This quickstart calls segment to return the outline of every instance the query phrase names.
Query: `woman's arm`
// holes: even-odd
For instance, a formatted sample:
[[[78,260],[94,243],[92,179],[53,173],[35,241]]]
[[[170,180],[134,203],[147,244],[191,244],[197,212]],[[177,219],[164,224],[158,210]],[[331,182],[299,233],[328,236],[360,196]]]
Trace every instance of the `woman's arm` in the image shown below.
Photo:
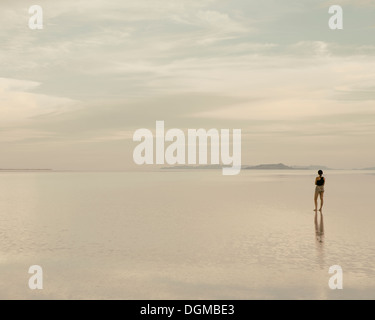
[[[316,177],[315,180],[315,185],[317,185],[318,177]]]

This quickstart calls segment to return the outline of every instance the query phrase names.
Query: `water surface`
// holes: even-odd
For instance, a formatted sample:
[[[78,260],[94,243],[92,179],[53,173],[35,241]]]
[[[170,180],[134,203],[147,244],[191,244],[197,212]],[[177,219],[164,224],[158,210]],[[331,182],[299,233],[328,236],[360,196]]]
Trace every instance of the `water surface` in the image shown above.
[[[0,173],[0,298],[5,299],[275,299],[375,299],[375,238],[374,233],[375,175],[370,172],[350,171],[328,171],[323,216],[313,213],[314,171],[242,171],[240,175],[232,177],[222,176],[220,171],[209,171],[159,172],[86,173],[53,172],[49,173]],[[32,265],[41,265],[44,272],[44,290],[32,291],[28,288],[28,268]],[[332,291],[328,286],[328,268],[333,265],[340,265],[344,272],[344,289]]]

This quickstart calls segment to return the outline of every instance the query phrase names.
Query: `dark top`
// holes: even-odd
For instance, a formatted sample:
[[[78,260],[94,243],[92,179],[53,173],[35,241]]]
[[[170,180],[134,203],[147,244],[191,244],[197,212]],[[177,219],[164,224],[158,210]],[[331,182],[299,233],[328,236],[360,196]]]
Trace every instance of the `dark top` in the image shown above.
[[[325,184],[325,180],[324,177],[320,177],[320,178],[321,179],[317,180],[316,185],[319,186],[323,186]]]

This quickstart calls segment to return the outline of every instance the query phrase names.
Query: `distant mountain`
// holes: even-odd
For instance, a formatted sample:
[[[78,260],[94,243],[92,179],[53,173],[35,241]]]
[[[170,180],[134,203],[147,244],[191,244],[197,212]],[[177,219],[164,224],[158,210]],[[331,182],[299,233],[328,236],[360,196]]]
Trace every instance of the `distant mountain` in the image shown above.
[[[242,170],[320,170],[318,169],[327,170],[334,170],[324,166],[315,165],[303,166],[288,166],[282,163],[276,164],[262,164],[253,166],[245,165],[242,166]],[[217,170],[223,168],[223,165],[198,165],[194,166],[190,165],[176,165],[178,166],[163,167],[160,169],[165,170],[188,170],[195,169],[202,170],[213,169]]]
[[[360,170],[375,170],[375,167],[369,167],[371,168],[367,168],[359,169]]]
[[[8,171],[12,172],[17,171],[54,171],[51,169],[1,169],[0,167],[0,171]]]
[[[295,168],[287,166],[281,163],[278,164],[262,164],[255,166],[249,166],[242,168],[245,170],[292,170]]]

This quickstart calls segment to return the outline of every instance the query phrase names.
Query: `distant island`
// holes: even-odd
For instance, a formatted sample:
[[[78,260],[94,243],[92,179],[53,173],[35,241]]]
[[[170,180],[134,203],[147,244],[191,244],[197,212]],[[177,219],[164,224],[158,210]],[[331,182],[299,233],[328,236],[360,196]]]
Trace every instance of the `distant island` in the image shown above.
[[[254,166],[249,166],[243,167],[243,170],[320,170],[318,169],[327,170],[335,170],[322,165],[297,166],[288,166],[282,163],[278,163],[280,164],[262,164]]]
[[[0,168],[0,173],[1,171],[8,172],[13,172],[20,171],[18,172],[33,171],[38,171],[36,172],[45,171],[54,171],[51,169],[4,169]]]
[[[295,168],[288,166],[282,163],[278,163],[280,164],[262,164],[254,166],[248,166],[243,168],[243,170],[294,170]]]
[[[298,166],[288,166],[282,163],[276,164],[262,164],[253,166],[245,165],[242,166],[242,170],[320,170],[318,169],[327,170],[335,170],[328,167],[320,165]],[[180,165],[178,166],[162,167],[161,170],[189,170],[193,169],[204,170],[210,169],[211,170],[215,170],[222,169],[223,165],[202,165],[198,166]]]

